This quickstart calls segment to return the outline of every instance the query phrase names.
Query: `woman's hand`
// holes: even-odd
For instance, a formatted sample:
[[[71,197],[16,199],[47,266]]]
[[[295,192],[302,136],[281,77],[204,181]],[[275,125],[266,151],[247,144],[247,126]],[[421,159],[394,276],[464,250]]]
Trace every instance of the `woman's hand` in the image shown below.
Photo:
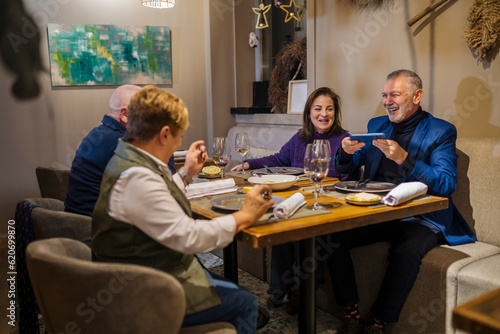
[[[232,214],[236,221],[236,233],[238,233],[242,230],[254,224],[268,209],[272,207],[274,203],[271,195],[272,191],[270,187],[266,185],[254,185],[250,191],[246,194],[242,209]],[[264,194],[267,194],[266,199]]]
[[[242,168],[242,164],[238,165],[237,165],[232,168],[231,171],[240,171],[244,168]],[[249,164],[248,162],[244,162],[245,170],[248,170],[249,168]]]

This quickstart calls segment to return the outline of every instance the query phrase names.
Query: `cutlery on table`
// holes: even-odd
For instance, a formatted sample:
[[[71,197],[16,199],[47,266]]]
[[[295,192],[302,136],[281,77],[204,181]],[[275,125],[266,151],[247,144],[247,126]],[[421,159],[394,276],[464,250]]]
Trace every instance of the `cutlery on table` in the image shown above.
[[[371,180],[369,179],[364,179],[366,180],[362,180],[356,181],[355,187],[359,189],[360,188],[362,188],[366,186],[366,184]]]
[[[264,167],[267,171],[268,173],[275,174],[275,172],[274,172],[266,165],[264,165]]]

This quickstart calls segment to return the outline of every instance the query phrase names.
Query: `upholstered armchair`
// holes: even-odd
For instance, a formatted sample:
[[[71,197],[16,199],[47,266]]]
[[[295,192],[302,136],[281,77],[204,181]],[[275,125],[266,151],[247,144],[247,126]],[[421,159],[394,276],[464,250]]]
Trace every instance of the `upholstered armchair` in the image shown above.
[[[28,245],[26,255],[27,265],[36,297],[48,332],[56,333],[65,332],[69,329],[83,333],[143,333],[147,334],[162,333],[236,333],[235,327],[228,323],[216,323],[180,329],[185,313],[185,295],[181,284],[172,276],[166,273],[152,268],[130,264],[102,263],[91,262],[91,249],[86,245],[78,241],[64,238],[55,238],[33,242]]]
[[[61,200],[50,198],[32,198],[21,201],[17,204],[15,213],[16,231],[16,255],[17,277],[19,296],[20,309],[19,318],[20,321],[19,334],[26,334],[38,333],[39,328],[38,319],[38,310],[35,298],[33,293],[25,263],[25,254],[27,245],[33,241],[38,240],[57,237],[63,237],[78,240],[86,243],[90,243],[91,231],[91,217],[72,213],[64,212],[64,205]]]
[[[69,170],[64,170],[46,167],[36,167],[36,175],[41,195],[41,197],[58,199],[64,201],[65,199],[69,181]]]

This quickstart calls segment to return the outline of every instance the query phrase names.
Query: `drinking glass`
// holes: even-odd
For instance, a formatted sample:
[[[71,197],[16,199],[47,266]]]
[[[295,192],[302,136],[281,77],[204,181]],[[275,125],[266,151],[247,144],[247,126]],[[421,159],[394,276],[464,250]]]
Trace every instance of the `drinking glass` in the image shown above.
[[[222,151],[222,155],[220,155],[219,160],[219,166],[221,169],[221,178],[225,177],[224,176],[224,169],[231,159],[231,148],[229,144],[229,142],[227,138],[225,138],[224,143],[224,147]]]
[[[306,150],[304,161],[304,173],[308,176],[310,180],[314,182],[315,192],[315,201],[313,205],[308,207],[312,210],[324,209],[324,207],[320,206],[317,201],[318,195],[318,190],[317,188],[320,181],[327,175],[329,168],[329,155],[327,150],[324,145],[320,145],[308,144]]]
[[[217,166],[221,168],[221,178],[225,177],[224,176],[223,169],[229,162],[230,158],[230,152],[228,148],[229,144],[227,138],[223,137],[215,137],[213,141],[213,145],[212,158],[214,162]]]
[[[247,133],[238,133],[236,134],[235,143],[235,149],[241,156],[242,154],[242,174],[246,174],[245,170],[244,169],[244,158],[247,153],[248,152],[250,147],[249,142],[249,138]]]
[[[329,140],[322,139],[318,139],[313,141],[313,145],[323,145],[326,152],[328,155],[328,162],[330,166],[331,158],[331,148]],[[319,195],[325,194],[325,192],[322,186],[322,180],[320,180]]]

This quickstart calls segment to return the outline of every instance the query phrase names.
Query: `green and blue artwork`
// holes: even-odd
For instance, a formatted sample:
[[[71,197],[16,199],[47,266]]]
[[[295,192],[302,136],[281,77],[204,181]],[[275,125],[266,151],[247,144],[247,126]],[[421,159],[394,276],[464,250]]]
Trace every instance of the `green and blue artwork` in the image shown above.
[[[99,85],[146,84],[172,84],[171,42],[169,26],[125,26],[84,24],[80,25],[58,24],[48,24],[48,37],[52,86]]]

